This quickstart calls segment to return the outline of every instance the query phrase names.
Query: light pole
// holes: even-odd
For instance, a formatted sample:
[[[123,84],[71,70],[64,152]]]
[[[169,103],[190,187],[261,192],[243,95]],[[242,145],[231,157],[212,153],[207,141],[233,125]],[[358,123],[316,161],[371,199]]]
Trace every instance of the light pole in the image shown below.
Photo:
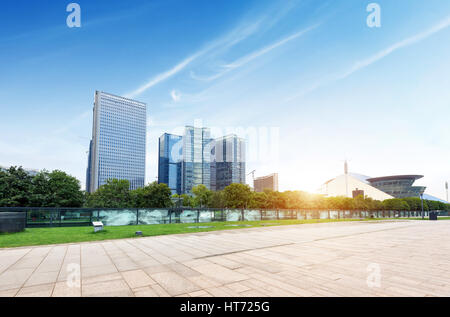
[[[448,184],[447,180],[445,184],[446,194],[446,198],[447,202],[449,202],[448,191]]]
[[[423,194],[424,193],[420,194],[421,202],[422,216],[422,220],[424,220],[424,211],[423,198]]]

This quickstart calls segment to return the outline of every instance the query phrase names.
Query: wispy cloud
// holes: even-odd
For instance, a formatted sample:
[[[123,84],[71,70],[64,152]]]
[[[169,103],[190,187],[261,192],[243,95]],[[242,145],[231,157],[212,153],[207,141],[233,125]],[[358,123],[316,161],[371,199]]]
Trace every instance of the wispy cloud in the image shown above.
[[[171,77],[176,74],[182,70],[197,58],[204,53],[201,51],[187,58],[169,70],[165,72],[159,74],[150,80],[146,83],[130,93],[126,94],[125,97],[130,98],[134,98],[140,95],[147,90],[159,83]]]
[[[285,99],[285,102],[289,102],[325,85],[338,80],[344,79],[355,73],[377,62],[398,50],[415,44],[449,27],[450,25],[450,16],[447,17],[430,28],[415,35],[402,40],[388,47],[365,59],[355,62],[347,71],[338,74],[334,74],[324,78],[320,81],[306,88],[299,93],[296,94]]]
[[[155,76],[138,88],[124,95],[129,98],[134,98],[140,95],[152,87],[170,78],[183,70],[188,66],[204,55],[208,54],[212,55],[221,53],[243,41],[258,32],[262,29],[266,29],[271,27],[277,23],[284,16],[298,4],[298,1],[290,1],[285,7],[281,8],[277,14],[271,15],[266,14],[255,19],[251,20],[251,22],[245,21],[239,24],[239,25],[223,36],[210,42],[203,48],[185,59],[170,69]],[[297,37],[301,35],[302,34],[298,34]]]
[[[402,48],[412,45],[421,41],[446,28],[450,26],[450,15],[447,18],[441,21],[429,29],[410,37],[398,42],[368,58],[357,62],[346,72],[337,77],[338,79],[342,79],[347,77],[356,72],[380,60],[394,52]]]
[[[310,31],[318,27],[320,25],[317,24],[297,32],[274,43],[259,50],[253,52],[231,63],[222,66],[224,70],[212,76],[206,77],[202,77],[198,76],[193,72],[191,72],[191,78],[204,81],[211,81],[217,79],[221,77],[232,70],[239,68],[262,56],[279,47],[284,45],[289,42],[300,37]]]
[[[183,70],[197,59],[209,52],[221,46],[228,47],[235,45],[257,31],[261,21],[257,21],[251,24],[242,25],[234,29],[223,37],[209,43],[202,49],[188,57],[178,64],[173,67],[169,70],[155,76],[146,83],[135,90],[124,95],[129,98],[134,98],[140,95],[152,87],[170,78]]]

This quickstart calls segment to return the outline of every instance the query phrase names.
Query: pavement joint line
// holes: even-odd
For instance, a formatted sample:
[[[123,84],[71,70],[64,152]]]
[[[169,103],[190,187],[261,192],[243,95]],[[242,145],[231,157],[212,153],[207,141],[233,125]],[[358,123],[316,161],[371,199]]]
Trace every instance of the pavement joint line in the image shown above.
[[[24,288],[25,288],[26,283],[28,282],[33,275],[38,269],[45,260],[50,253],[54,248],[55,247],[51,247],[50,249],[35,268],[34,269],[33,271],[28,277],[21,285],[19,289],[18,293]]]
[[[59,269],[58,274],[56,278],[56,280],[53,286],[52,291],[50,297],[54,297],[53,296],[56,286],[57,282],[58,284],[58,279],[61,274],[67,255],[69,247],[67,246],[65,246],[65,251],[64,256],[62,260],[61,265]],[[66,282],[67,284],[67,281]]]

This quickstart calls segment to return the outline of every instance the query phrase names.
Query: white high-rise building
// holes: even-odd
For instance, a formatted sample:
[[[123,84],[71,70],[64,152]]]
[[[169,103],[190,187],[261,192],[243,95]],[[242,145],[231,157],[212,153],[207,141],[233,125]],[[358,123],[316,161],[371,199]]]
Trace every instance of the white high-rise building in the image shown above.
[[[102,185],[106,184],[107,180],[111,179],[128,180],[132,190],[144,186],[145,180],[146,156],[146,144],[147,108],[145,103],[114,95],[102,92],[96,91],[93,113],[93,126],[92,139],[90,144],[89,159],[87,173],[86,190],[89,192],[94,192]]]

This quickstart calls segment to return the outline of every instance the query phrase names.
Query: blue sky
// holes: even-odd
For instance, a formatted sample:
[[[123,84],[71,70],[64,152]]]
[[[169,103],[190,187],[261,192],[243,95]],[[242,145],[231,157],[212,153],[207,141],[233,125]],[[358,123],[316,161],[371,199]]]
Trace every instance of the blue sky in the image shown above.
[[[93,95],[96,90],[129,96],[148,104],[148,140],[147,181],[154,181],[157,175],[157,139],[164,132],[180,133],[182,126],[196,122],[212,128],[216,136],[234,131],[249,139],[247,171],[255,169],[257,176],[279,171],[281,190],[296,189],[314,191],[325,181],[343,172],[344,159],[348,159],[351,172],[374,176],[411,173],[426,175],[418,184],[428,186],[428,193],[445,199],[444,182],[450,179],[449,159],[450,155],[450,2],[446,0],[380,0],[376,1],[354,0],[331,1],[320,0],[274,1],[258,0],[236,1],[232,0],[78,1],[82,11],[82,28],[66,27],[66,7],[70,1],[54,0],[41,1],[3,0],[0,12],[0,165],[22,165],[29,168],[62,169],[79,178],[84,185],[88,146],[91,135]],[[366,7],[373,1],[381,6],[381,28],[368,28]]]

